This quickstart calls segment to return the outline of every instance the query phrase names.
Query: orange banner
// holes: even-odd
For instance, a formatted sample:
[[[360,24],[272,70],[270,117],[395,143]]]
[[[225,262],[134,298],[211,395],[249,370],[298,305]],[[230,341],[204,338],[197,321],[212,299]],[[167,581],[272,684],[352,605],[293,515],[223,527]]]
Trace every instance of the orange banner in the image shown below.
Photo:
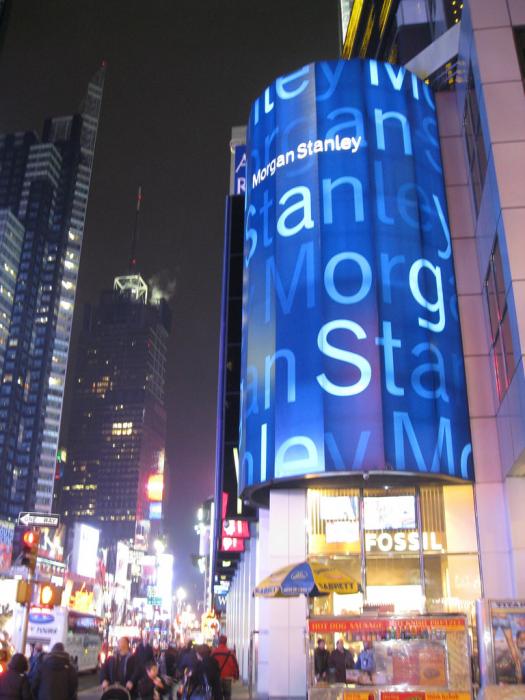
[[[459,617],[448,618],[444,617],[398,618],[369,618],[363,617],[350,619],[336,618],[321,620],[312,619],[308,620],[310,633],[350,632],[371,633],[385,633],[389,631],[419,633],[426,630],[453,632],[466,630],[466,623],[465,618]]]
[[[343,696],[343,700],[377,700],[377,696],[375,692],[370,690],[369,691],[357,690],[355,691],[344,691]]]
[[[424,692],[418,691],[404,691],[400,692],[392,691],[381,691],[381,700],[426,700],[426,696]]]
[[[389,691],[381,691],[381,700],[472,700],[472,695],[468,692],[444,691]]]

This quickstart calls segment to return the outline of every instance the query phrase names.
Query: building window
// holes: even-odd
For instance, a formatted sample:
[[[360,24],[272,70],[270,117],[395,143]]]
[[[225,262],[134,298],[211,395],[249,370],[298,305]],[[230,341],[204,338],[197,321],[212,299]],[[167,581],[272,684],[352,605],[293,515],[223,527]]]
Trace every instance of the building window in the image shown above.
[[[525,80],[525,27],[514,27],[514,35],[517,53],[521,71],[522,79]]]
[[[491,356],[495,372],[498,395],[501,401],[509,386],[515,367],[515,363],[511,329],[504,281],[502,259],[498,240],[497,239],[490,257],[484,286],[490,321],[491,343]]]
[[[480,207],[487,167],[487,157],[482,130],[478,96],[475,87],[474,76],[470,67],[468,77],[466,98],[464,116],[464,124],[467,155],[469,165],[474,203],[477,216]]]
[[[473,490],[471,485],[422,485],[418,487],[355,489],[307,489],[308,532],[308,557],[330,564],[360,583],[364,593],[344,595],[332,594],[311,599],[310,610],[312,616],[325,615],[332,616],[360,614],[365,610],[382,610],[403,614],[417,610],[425,613],[466,612],[470,620],[474,620],[475,602],[481,595]]]

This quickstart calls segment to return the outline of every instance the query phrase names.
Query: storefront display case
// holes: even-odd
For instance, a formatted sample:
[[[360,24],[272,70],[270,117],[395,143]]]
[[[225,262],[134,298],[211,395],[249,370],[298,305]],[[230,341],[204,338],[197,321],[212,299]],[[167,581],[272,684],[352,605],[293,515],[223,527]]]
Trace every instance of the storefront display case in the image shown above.
[[[309,619],[308,624],[310,647],[309,700],[472,700],[471,658],[467,619],[464,615],[427,615],[407,616],[387,615],[373,616],[363,615],[350,617],[322,617]],[[319,638],[324,639],[327,647],[331,652],[339,638],[343,640],[345,648],[353,656],[354,668],[346,669],[346,683],[336,682],[331,668],[321,676],[315,674],[314,661],[315,647]]]
[[[479,648],[480,668],[482,688],[479,698],[483,700],[508,700],[516,698],[525,698],[525,600],[508,599],[504,600],[480,600],[477,605],[477,617]]]

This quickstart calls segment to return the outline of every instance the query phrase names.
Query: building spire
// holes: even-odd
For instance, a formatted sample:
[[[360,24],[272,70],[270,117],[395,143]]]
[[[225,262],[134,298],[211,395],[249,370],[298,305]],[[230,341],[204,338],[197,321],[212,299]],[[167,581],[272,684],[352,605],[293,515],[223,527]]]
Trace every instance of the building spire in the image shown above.
[[[136,251],[138,239],[139,231],[139,221],[140,211],[142,199],[142,186],[139,184],[137,193],[136,210],[134,226],[132,237],[131,254],[129,264],[129,273],[132,274],[136,272],[136,266],[137,262]]]

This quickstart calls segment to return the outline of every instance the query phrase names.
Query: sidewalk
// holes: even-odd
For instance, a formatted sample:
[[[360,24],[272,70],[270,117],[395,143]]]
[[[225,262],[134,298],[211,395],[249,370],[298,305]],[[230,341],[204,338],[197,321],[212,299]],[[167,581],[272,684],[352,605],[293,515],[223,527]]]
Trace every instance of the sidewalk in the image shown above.
[[[232,700],[249,700],[249,693],[248,686],[243,684],[241,681],[239,681],[232,684]],[[254,694],[253,700],[256,700],[256,696]]]

